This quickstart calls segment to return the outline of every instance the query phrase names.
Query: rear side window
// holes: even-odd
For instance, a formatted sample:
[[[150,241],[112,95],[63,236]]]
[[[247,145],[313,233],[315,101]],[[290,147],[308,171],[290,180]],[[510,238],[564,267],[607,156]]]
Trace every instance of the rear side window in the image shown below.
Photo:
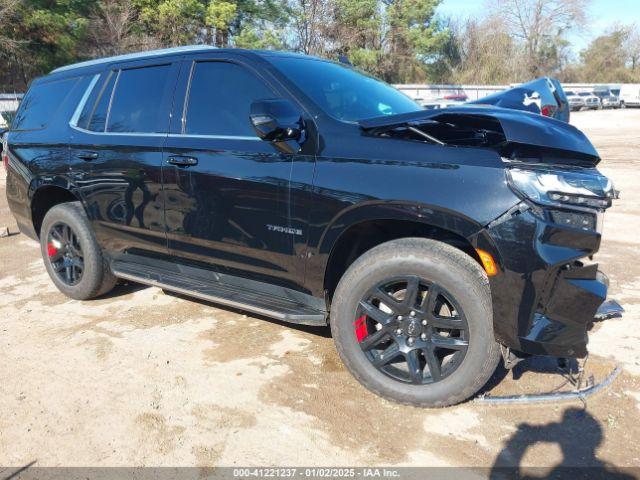
[[[273,98],[274,94],[263,82],[249,71],[236,64],[224,62],[199,62],[194,64],[186,110],[184,129],[184,134],[201,135],[256,136],[249,119],[250,106],[252,102],[262,99]]]
[[[170,65],[158,66],[121,70],[115,82],[115,88],[111,102],[111,107],[107,117],[106,132],[133,132],[144,133],[165,132],[168,124],[168,118],[161,118],[161,112],[165,91],[170,75]]]
[[[93,110],[89,124],[88,129],[92,131],[104,131],[106,126],[106,122],[108,110],[112,95],[112,91],[115,83],[116,75],[113,71],[103,86],[101,94]]]
[[[106,118],[113,88],[117,74],[117,72],[107,72],[103,81],[96,86],[90,94],[87,102],[81,114],[77,123],[79,127],[98,132],[104,132],[106,123]]]
[[[79,78],[74,78],[44,83],[37,83],[31,87],[21,104],[12,125],[12,130],[28,130],[41,129],[46,127],[49,121],[55,114],[72,90]]]

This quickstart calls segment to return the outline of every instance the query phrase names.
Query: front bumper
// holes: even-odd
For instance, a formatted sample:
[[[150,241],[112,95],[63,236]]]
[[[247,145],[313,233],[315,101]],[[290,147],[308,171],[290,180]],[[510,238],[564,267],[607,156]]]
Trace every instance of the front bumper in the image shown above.
[[[608,279],[598,268],[596,264],[584,265],[580,260],[592,255],[599,249],[601,236],[598,231],[567,227],[542,218],[548,218],[544,210],[534,213],[524,202],[519,210],[490,224],[475,241],[479,248],[493,248],[500,266],[500,273],[490,278],[494,318],[494,330],[497,341],[517,351],[529,354],[565,357],[584,357],[587,353],[587,333],[607,295]]]

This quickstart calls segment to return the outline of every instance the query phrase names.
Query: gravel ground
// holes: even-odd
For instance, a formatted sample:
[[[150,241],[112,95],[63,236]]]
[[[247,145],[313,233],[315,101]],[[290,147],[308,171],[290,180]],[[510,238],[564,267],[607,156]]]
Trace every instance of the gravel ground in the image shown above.
[[[588,374],[601,379],[617,362],[624,370],[611,387],[583,403],[500,407],[468,403],[444,410],[422,410],[386,402],[362,388],[342,367],[327,329],[295,327],[133,284],[120,286],[106,298],[87,302],[68,300],[53,287],[42,265],[37,244],[17,233],[0,241],[0,465],[19,467],[34,462],[38,466],[221,466],[402,465],[461,466],[523,465],[550,468],[562,465],[640,466],[640,248],[640,159],[640,109],[574,113],[572,122],[587,133],[604,157],[600,169],[611,177],[623,196],[606,215],[603,246],[596,259],[611,279],[610,295],[623,303],[626,317],[601,323],[592,330]],[[512,372],[498,371],[489,392],[493,394],[533,392],[555,387],[562,382],[547,362],[522,363]],[[4,171],[0,175],[0,225],[17,232],[6,203]]]

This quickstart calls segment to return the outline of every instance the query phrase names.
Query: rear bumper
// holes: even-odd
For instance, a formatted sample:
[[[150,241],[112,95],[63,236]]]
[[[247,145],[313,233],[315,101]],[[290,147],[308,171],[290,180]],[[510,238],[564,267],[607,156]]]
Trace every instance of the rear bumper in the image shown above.
[[[587,354],[588,332],[607,295],[608,279],[598,268],[596,264],[584,265],[580,260],[595,253],[599,248],[601,236],[597,231],[588,231],[564,226],[542,219],[547,217],[544,211],[535,214],[529,209],[489,226],[476,240],[479,247],[492,245],[499,259],[500,273],[490,278],[493,305],[495,337],[498,341],[514,350],[529,354],[565,357],[583,357]]]

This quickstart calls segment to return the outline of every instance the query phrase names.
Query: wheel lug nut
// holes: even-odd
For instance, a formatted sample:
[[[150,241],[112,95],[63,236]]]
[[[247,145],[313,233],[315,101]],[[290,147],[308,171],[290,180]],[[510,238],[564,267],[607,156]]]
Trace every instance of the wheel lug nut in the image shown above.
[[[411,311],[410,315],[413,317],[417,314],[416,313],[415,311]]]
[[[422,333],[420,336],[420,337],[422,340],[426,340],[427,336],[425,333]]]
[[[398,328],[396,331],[397,336],[398,335],[401,335],[402,334],[402,330]]]
[[[422,325],[425,326],[427,325],[427,320],[422,320]]]
[[[402,321],[403,319],[403,317],[402,316],[398,316],[397,319],[397,320]]]
[[[414,339],[415,338],[411,337],[407,340],[407,344],[410,346],[414,344]]]

